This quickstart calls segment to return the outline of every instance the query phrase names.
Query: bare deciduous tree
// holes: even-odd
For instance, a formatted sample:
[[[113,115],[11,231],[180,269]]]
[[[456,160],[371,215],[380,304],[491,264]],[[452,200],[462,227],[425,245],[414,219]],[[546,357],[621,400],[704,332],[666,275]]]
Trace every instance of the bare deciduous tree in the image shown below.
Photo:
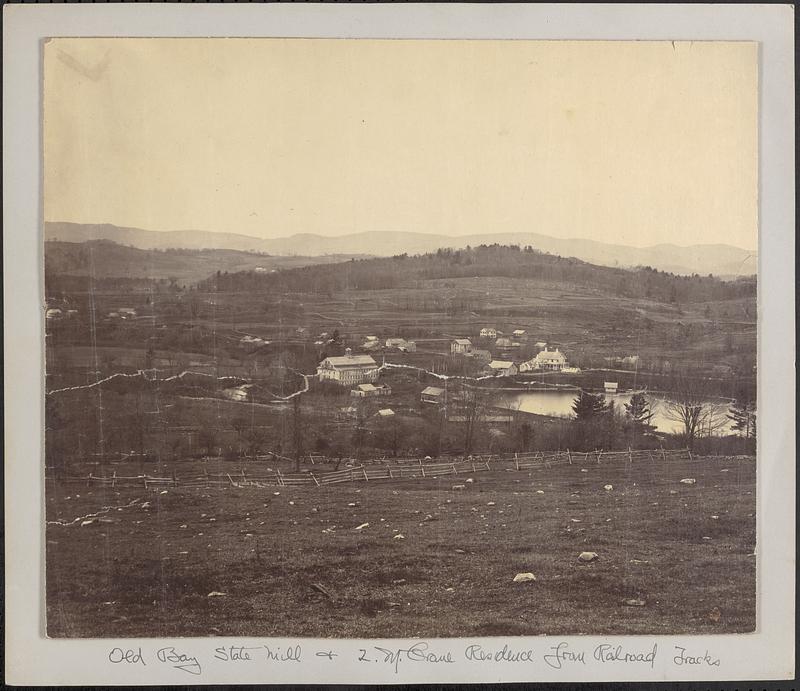
[[[718,414],[713,404],[708,402],[705,381],[700,377],[689,374],[676,378],[673,385],[671,398],[661,403],[661,409],[664,417],[681,425],[682,429],[681,435],[690,449],[697,438],[713,432],[725,425],[724,416]]]

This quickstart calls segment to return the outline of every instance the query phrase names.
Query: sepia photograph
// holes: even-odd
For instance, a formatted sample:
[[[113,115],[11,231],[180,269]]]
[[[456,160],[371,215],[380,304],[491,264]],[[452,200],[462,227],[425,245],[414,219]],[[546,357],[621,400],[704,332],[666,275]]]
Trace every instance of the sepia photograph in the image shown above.
[[[43,459],[44,515],[46,636],[52,638],[290,637],[342,639],[743,634],[757,631],[757,523],[759,180],[759,44],[753,41],[405,40],[341,38],[193,38],[63,37],[42,41]]]

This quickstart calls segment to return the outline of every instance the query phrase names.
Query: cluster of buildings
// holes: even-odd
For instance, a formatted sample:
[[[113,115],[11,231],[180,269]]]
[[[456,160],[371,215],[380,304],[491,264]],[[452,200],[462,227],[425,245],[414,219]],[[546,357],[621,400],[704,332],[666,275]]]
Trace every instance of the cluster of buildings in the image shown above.
[[[564,354],[557,348],[550,350],[545,342],[538,342],[534,345],[540,349],[536,356],[526,361],[519,363],[512,360],[494,360],[488,350],[475,348],[471,340],[467,338],[459,338],[452,341],[450,345],[450,355],[473,357],[484,361],[486,373],[498,376],[509,376],[522,373],[538,371],[578,372],[578,368],[570,367]],[[520,340],[527,339],[527,331],[520,329],[515,330],[510,338],[503,336],[494,328],[487,327],[480,330],[480,337],[494,339],[496,348],[504,350],[520,347]]]
[[[397,350],[401,352],[416,352],[416,343],[402,338],[389,338],[384,341],[379,340],[376,336],[366,336],[364,343],[360,346],[361,350],[370,351],[380,350],[384,348],[388,350]]]
[[[56,307],[46,308],[45,316],[46,320],[55,320],[74,317],[78,314],[78,310],[74,309],[63,309]]]
[[[240,339],[240,343],[245,346],[259,347],[265,345],[269,344],[269,341],[262,339],[262,338],[250,335],[246,335]]]
[[[107,317],[113,319],[131,319],[136,317],[137,313],[134,308],[126,307],[122,307],[114,311],[108,313]]]

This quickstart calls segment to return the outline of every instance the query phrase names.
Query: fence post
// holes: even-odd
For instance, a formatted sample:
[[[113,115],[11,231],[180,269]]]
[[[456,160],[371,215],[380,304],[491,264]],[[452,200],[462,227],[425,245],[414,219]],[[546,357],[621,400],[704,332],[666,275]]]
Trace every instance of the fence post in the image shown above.
[[[313,479],[317,487],[321,486],[320,485],[319,481],[316,478],[313,473],[310,473],[311,478]]]
[[[572,458],[571,453],[569,449],[567,449],[567,452],[569,465],[572,465]]]
[[[367,481],[369,480],[365,467],[362,467],[362,469],[364,476],[365,481]]]
[[[633,459],[631,447],[630,446],[628,450],[629,460],[629,464],[632,465]]]
[[[689,460],[691,461],[693,460],[692,456],[691,449],[687,447],[688,457],[689,455]]]
[[[515,451],[514,457],[516,470],[519,471],[519,464],[518,455]]]
[[[602,451],[600,451],[596,450],[596,457],[597,465],[600,465],[600,459],[602,455]]]
[[[116,482],[116,471],[113,472],[111,487],[112,485],[112,488],[115,488]]]

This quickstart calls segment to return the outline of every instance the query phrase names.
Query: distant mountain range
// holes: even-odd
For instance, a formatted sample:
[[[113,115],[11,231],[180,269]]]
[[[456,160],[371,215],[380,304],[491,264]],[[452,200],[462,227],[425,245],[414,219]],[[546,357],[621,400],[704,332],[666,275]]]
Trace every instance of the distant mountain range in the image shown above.
[[[204,231],[153,231],[107,224],[81,224],[62,222],[46,222],[44,239],[77,242],[104,239],[142,249],[184,248],[189,249],[221,249],[263,253],[282,256],[363,255],[384,256],[425,253],[448,247],[453,249],[484,244],[529,245],[541,251],[566,257],[573,257],[595,264],[618,267],[646,266],[678,274],[713,274],[719,277],[732,277],[757,274],[757,252],[723,244],[701,244],[685,247],[669,244],[660,244],[642,248],[623,245],[610,244],[584,239],[563,239],[535,233],[492,233],[457,236],[398,231],[371,231],[331,237],[312,234],[298,234],[286,237],[265,239],[239,234]]]

